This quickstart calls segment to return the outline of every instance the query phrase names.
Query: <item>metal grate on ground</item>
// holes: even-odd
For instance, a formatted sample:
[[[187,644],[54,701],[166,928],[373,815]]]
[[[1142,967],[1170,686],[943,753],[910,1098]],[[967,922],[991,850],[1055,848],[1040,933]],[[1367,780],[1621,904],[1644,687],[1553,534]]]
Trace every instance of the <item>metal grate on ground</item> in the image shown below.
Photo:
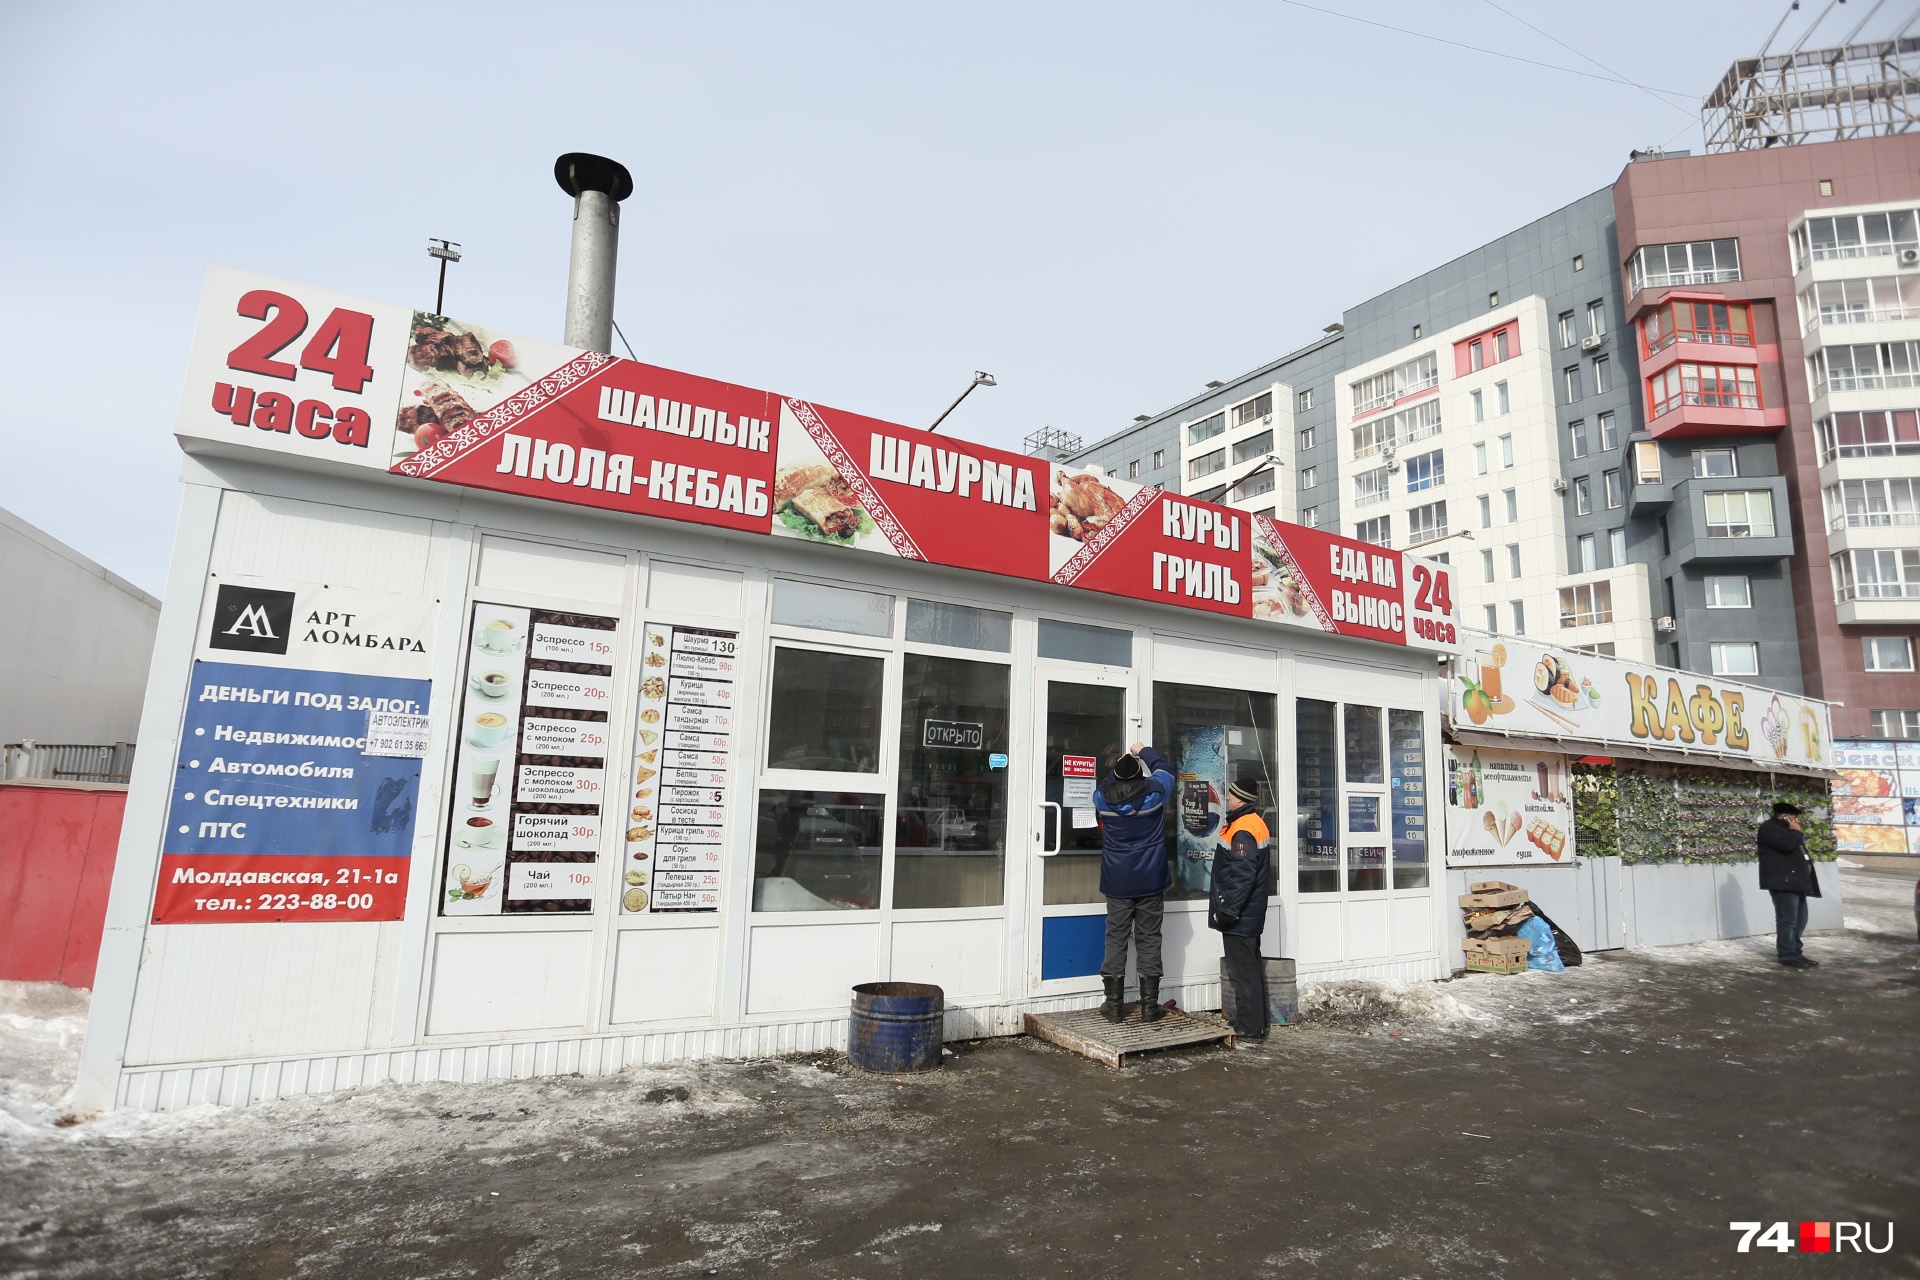
[[[1119,1070],[1130,1056],[1145,1052],[1218,1042],[1231,1047],[1235,1039],[1233,1030],[1224,1024],[1173,1010],[1163,1019],[1151,1024],[1140,1021],[1136,1007],[1130,1007],[1127,1022],[1111,1024],[1094,1008],[1046,1014],[1025,1014],[1024,1024],[1025,1033]]]

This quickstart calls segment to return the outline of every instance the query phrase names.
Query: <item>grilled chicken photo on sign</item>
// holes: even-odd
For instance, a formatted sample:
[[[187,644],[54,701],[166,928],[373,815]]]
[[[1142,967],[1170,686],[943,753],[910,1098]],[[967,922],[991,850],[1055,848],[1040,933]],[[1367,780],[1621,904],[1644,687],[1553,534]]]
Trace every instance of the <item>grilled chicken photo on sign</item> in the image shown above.
[[[1125,508],[1125,500],[1091,474],[1072,475],[1062,470],[1056,471],[1049,516],[1049,526],[1052,533],[1083,541],[1097,533]]]

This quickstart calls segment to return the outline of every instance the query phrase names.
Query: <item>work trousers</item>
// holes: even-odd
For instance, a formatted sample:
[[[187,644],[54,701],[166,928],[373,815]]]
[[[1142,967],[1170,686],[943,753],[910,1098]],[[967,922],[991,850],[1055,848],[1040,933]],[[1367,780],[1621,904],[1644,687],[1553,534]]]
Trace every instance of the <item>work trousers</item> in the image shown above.
[[[1776,915],[1776,941],[1778,958],[1785,959],[1802,954],[1801,936],[1808,921],[1807,894],[1773,891],[1771,895]]]
[[[1259,1036],[1268,1029],[1268,1004],[1264,964],[1261,957],[1259,937],[1227,934],[1223,936],[1225,977],[1232,986],[1235,1011],[1233,1022],[1234,1030],[1240,1035]]]
[[[1101,970],[1102,978],[1121,978],[1125,975],[1130,935],[1134,946],[1137,977],[1159,979],[1163,974],[1162,939],[1164,895],[1140,898],[1108,898],[1104,958]]]

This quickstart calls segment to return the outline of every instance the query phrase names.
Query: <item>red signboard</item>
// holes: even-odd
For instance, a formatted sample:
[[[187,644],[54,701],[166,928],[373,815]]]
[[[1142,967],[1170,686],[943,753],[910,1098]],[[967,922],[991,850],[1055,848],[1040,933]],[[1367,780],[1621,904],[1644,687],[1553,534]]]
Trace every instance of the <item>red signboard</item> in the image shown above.
[[[1457,618],[1447,565],[1069,467],[774,394],[217,268],[210,273],[195,356],[178,429],[183,438],[373,466],[416,478],[940,564],[1384,642],[1441,650],[1457,648]],[[299,338],[284,303],[349,335],[298,366],[276,354]],[[244,380],[255,407],[270,393],[274,412],[241,413],[235,401]],[[356,354],[345,385],[338,367],[348,344]],[[260,392],[277,378],[290,384],[284,391]],[[322,416],[352,430],[321,430]]]

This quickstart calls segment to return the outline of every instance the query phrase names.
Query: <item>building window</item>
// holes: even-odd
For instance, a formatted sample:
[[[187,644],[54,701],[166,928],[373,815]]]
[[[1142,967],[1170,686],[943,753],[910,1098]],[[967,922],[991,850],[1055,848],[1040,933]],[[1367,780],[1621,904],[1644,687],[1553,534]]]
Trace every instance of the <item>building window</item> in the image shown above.
[[[1307,467],[1300,470],[1298,474],[1298,486],[1300,490],[1308,490],[1315,487],[1317,467]]]
[[[771,690],[767,768],[874,774],[879,772],[883,707],[884,661],[880,657],[776,646]]]
[[[1920,522],[1920,479],[1902,477],[1890,479],[1849,480],[1827,487],[1824,492],[1830,528],[1910,526]]]
[[[1308,506],[1301,511],[1299,522],[1304,526],[1309,528],[1318,527],[1318,506]]]
[[[1497,291],[1495,292],[1490,292],[1488,296],[1488,305],[1490,309],[1499,306],[1500,295]]]
[[[1920,386],[1920,340],[1829,346],[1807,359],[1815,399],[1831,391],[1870,390]]]
[[[1723,676],[1754,676],[1760,674],[1757,642],[1749,641],[1733,642],[1716,642],[1709,645],[1711,674]]]
[[[1561,588],[1559,592],[1560,625],[1565,628],[1603,624],[1612,622],[1611,583],[1603,582]]]
[[[1316,428],[1310,427],[1298,431],[1298,450],[1303,451],[1314,449],[1317,442]]]
[[[1619,438],[1615,415],[1612,411],[1605,411],[1598,415],[1600,447],[1603,451],[1609,452],[1619,449]]]
[[[1597,300],[1589,303],[1587,307],[1587,328],[1589,336],[1597,338],[1604,337],[1608,331],[1607,327],[1604,301]]]
[[[1750,306],[1744,304],[1677,301],[1662,305],[1648,314],[1641,323],[1646,353],[1652,355],[1677,342],[1742,346],[1753,346]]]
[[[1576,514],[1581,515],[1591,514],[1592,508],[1592,502],[1590,478],[1586,476],[1574,478],[1573,485],[1573,492]]]
[[[1705,606],[1710,609],[1745,609],[1751,607],[1750,579],[1744,575],[1712,575],[1705,578],[1704,584]]]
[[[1522,575],[1522,567],[1521,546],[1517,544],[1509,544],[1507,548],[1509,565],[1509,578],[1519,579]]]
[[[1423,336],[1423,326],[1417,323],[1412,326],[1411,335],[1412,339],[1417,340]]]
[[[1587,428],[1585,420],[1574,420],[1568,426],[1571,455],[1574,459],[1585,458],[1590,452]]]
[[[1912,641],[1908,636],[1869,636],[1862,638],[1865,670],[1872,672],[1913,672],[1914,668]]]
[[[1510,407],[1509,384],[1505,381],[1501,381],[1494,384],[1496,399],[1496,414],[1503,415],[1508,414]]]
[[[1710,492],[1704,494],[1707,537],[1714,538],[1774,537],[1775,531],[1771,492],[1767,490]]]
[[[1610,558],[1612,567],[1621,567],[1627,563],[1627,546],[1624,526],[1610,530],[1609,534],[1610,544]]]
[[[1405,397],[1438,386],[1437,353],[1430,352],[1393,368],[1352,383],[1353,413],[1359,414],[1386,407]]]
[[[1355,474],[1353,478],[1353,506],[1360,507],[1384,501],[1390,494],[1390,471],[1383,466]]]
[[[1448,529],[1446,502],[1441,501],[1413,508],[1408,513],[1408,546],[1413,546],[1447,537]]]
[[[1272,392],[1267,392],[1237,406],[1233,410],[1235,426],[1245,425],[1271,415],[1273,403]]]
[[[1443,450],[1434,451],[1407,459],[1405,464],[1407,493],[1416,493],[1445,483]]]
[[[1580,254],[1575,254],[1573,260],[1573,271],[1579,272],[1584,270],[1584,255]]]
[[[1525,624],[1524,601],[1515,600],[1509,603],[1512,620],[1512,633],[1516,635],[1525,635]]]
[[[1485,630],[1491,633],[1498,633],[1497,609],[1495,605],[1489,604],[1484,606],[1485,624]]]
[[[1485,362],[1482,342],[1476,340],[1469,344],[1469,371],[1477,371],[1484,367]]]
[[[1796,270],[1813,261],[1896,255],[1901,249],[1920,248],[1920,229],[1917,225],[1916,210],[1910,208],[1865,214],[1809,218],[1792,234],[1796,250]]]
[[[1592,361],[1594,382],[1594,389],[1596,394],[1604,394],[1612,390],[1611,366],[1609,357],[1597,357]]]
[[[1575,312],[1570,310],[1558,314],[1558,335],[1560,347],[1565,348],[1573,346],[1577,340],[1577,333],[1575,325]]]
[[[1684,405],[1696,406],[1757,409],[1762,407],[1757,385],[1755,370],[1752,366],[1722,366],[1681,363],[1669,367],[1648,381],[1648,398],[1655,419]]]
[[[1510,358],[1510,329],[1504,328],[1495,333],[1494,342],[1495,358],[1496,362],[1503,362]]]
[[[1205,419],[1191,424],[1187,427],[1188,445],[1198,444],[1224,432],[1226,428],[1225,413],[1217,413]]]
[[[1911,739],[1920,738],[1920,711],[1908,710],[1871,710],[1870,715],[1870,733],[1874,738],[1897,739]]]
[[[1738,248],[1735,238],[1687,243],[1644,246],[1633,255],[1628,264],[1629,293],[1637,293],[1644,289],[1733,282],[1740,279]]]
[[[1262,517],[1273,518],[1276,514],[1276,508],[1270,506],[1253,512],[1256,517]]]
[[[1817,326],[1920,319],[1920,277],[1883,276],[1841,281],[1821,281],[1799,294],[1803,332],[1809,332]]]
[[[1478,499],[1480,522],[1480,528],[1490,528],[1492,523],[1491,510],[1491,498],[1487,495],[1480,495]]]
[[[1153,455],[1152,465],[1155,470],[1163,469],[1165,465],[1165,450],[1156,450]]]
[[[1129,462],[1127,475],[1130,480],[1138,479],[1141,472],[1141,464],[1139,460],[1134,460]]]
[[[1481,550],[1481,563],[1484,583],[1492,583],[1496,580],[1495,561],[1495,552],[1490,548]],[[1490,619],[1489,626],[1493,625]]]
[[[1634,456],[1635,462],[1635,483],[1641,485],[1658,485],[1663,482],[1661,455],[1657,443],[1650,441],[1635,442]]]
[[[1913,410],[1836,413],[1815,423],[1821,447],[1823,464],[1836,458],[1883,457],[1920,454],[1920,416]]]
[[[1603,483],[1606,505],[1609,509],[1617,509],[1624,504],[1624,492],[1621,472],[1617,469],[1610,469],[1603,472]]]
[[[1515,465],[1515,460],[1513,438],[1510,434],[1498,437],[1501,456],[1501,464],[1503,469],[1512,469]]]
[[[1517,502],[1517,489],[1508,489],[1503,491],[1505,502],[1506,523],[1516,523],[1518,519]]]
[[[1856,599],[1920,598],[1920,550],[1910,549],[1847,550],[1831,556],[1831,563],[1837,601],[1843,603]]]
[[[1478,442],[1473,445],[1473,454],[1475,462],[1475,471],[1477,475],[1487,475],[1489,470],[1488,453],[1486,442]]]
[[[1299,392],[1297,396],[1298,409],[1303,412],[1312,408],[1314,403],[1314,391],[1309,388]]]
[[[1270,454],[1273,450],[1274,436],[1270,428],[1233,445],[1232,450],[1233,460],[1236,464],[1245,462]]]
[[[1273,491],[1276,485],[1275,468],[1267,467],[1257,471],[1239,482],[1222,497],[1227,501],[1243,502],[1260,497]]]
[[[1196,480],[1223,470],[1226,465],[1226,449],[1216,449],[1188,462],[1187,480]]]
[[[1485,411],[1483,390],[1476,389],[1470,392],[1471,414],[1471,422],[1478,423],[1485,421]]]
[[[1737,475],[1737,458],[1733,448],[1693,450],[1691,456],[1691,475],[1696,478],[1729,478]]]
[[[1383,447],[1417,440],[1438,434],[1442,428],[1440,402],[1437,398],[1423,401],[1406,409],[1358,423],[1351,428],[1354,459],[1371,456]]]
[[[1589,533],[1580,535],[1577,540],[1579,572],[1593,572],[1598,569],[1597,546],[1596,535]]]
[[[1583,397],[1581,368],[1577,365],[1567,367],[1563,371],[1563,376],[1565,395],[1568,403],[1578,402]]]
[[[1391,546],[1391,517],[1384,515],[1359,522],[1355,526],[1354,537],[1358,540],[1383,546]]]

